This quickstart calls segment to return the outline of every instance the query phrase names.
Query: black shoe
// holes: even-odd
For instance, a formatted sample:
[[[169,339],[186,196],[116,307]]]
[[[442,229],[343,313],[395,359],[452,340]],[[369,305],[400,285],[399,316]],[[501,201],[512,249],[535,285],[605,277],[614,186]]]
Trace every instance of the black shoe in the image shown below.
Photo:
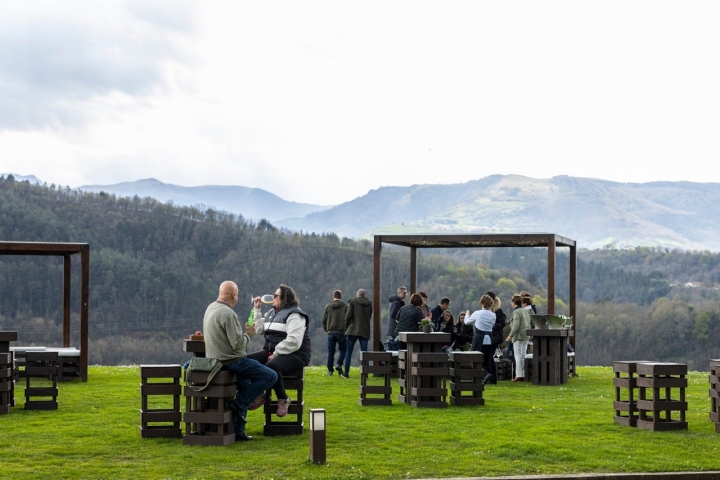
[[[489,383],[494,379],[493,375],[489,374],[487,374],[482,381],[482,385],[485,385]]]
[[[342,375],[343,371],[342,367],[338,365],[338,366],[335,367],[335,369],[338,373],[338,374]]]
[[[240,419],[241,423],[246,423],[246,419],[243,415],[242,409],[240,408],[234,400],[230,401],[225,404],[226,409],[230,410]]]
[[[235,436],[235,440],[238,441],[248,441],[252,440],[253,437],[244,433],[240,434],[236,434]]]

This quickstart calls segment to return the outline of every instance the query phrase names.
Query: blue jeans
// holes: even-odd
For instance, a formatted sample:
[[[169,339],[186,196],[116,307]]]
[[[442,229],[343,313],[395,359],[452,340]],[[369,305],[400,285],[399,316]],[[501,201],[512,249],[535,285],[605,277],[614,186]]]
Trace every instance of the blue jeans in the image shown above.
[[[337,344],[339,351],[338,359],[336,365],[341,366],[343,365],[343,361],[346,355],[346,340],[344,334],[338,333],[329,333],[327,336],[327,346],[328,350],[327,369],[331,374],[333,371],[333,366],[336,344]]]
[[[356,341],[359,341],[361,351],[367,351],[368,343],[368,339],[362,337],[350,335],[346,337],[347,339],[347,348],[345,357],[344,372],[345,376],[349,376],[349,371],[350,367],[351,359]]]
[[[233,363],[223,366],[222,370],[230,371],[236,375],[237,393],[236,391],[235,401],[242,410],[244,418],[247,418],[247,408],[250,403],[276,382],[277,378],[277,374],[271,369],[252,359],[245,357]],[[243,434],[245,429],[245,424],[235,417],[234,424],[234,434]]]

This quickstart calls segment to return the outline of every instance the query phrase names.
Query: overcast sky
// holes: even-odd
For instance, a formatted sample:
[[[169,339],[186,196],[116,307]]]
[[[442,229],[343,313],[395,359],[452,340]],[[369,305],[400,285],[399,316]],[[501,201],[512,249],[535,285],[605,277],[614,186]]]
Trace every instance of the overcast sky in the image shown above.
[[[720,182],[720,1],[457,1],[409,2],[379,1],[203,2],[181,1],[24,1],[0,1],[0,171],[29,175],[60,185],[110,184],[153,177],[165,182],[188,186],[215,184],[260,187],[292,201],[331,205],[351,200],[381,186],[463,182],[491,175],[515,173],[537,178],[568,175],[632,182],[668,181]]]

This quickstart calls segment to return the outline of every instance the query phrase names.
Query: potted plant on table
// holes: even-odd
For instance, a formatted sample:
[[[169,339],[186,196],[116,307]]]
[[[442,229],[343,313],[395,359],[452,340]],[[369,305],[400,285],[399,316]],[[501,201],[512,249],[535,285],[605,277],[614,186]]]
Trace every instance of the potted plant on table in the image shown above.
[[[433,330],[433,324],[431,320],[427,318],[424,319],[419,322],[420,328],[424,333],[431,333]]]

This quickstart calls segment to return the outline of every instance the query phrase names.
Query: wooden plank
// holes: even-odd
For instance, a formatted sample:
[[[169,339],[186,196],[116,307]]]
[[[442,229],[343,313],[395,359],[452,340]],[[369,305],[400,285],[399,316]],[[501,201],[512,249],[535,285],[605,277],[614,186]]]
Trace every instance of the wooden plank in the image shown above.
[[[157,410],[140,411],[141,422],[145,423],[156,422],[165,422],[180,423],[182,420],[182,415],[180,411],[178,411],[167,409],[155,409]]]
[[[182,367],[179,365],[140,365],[140,374],[141,378],[180,378],[182,375]]]

